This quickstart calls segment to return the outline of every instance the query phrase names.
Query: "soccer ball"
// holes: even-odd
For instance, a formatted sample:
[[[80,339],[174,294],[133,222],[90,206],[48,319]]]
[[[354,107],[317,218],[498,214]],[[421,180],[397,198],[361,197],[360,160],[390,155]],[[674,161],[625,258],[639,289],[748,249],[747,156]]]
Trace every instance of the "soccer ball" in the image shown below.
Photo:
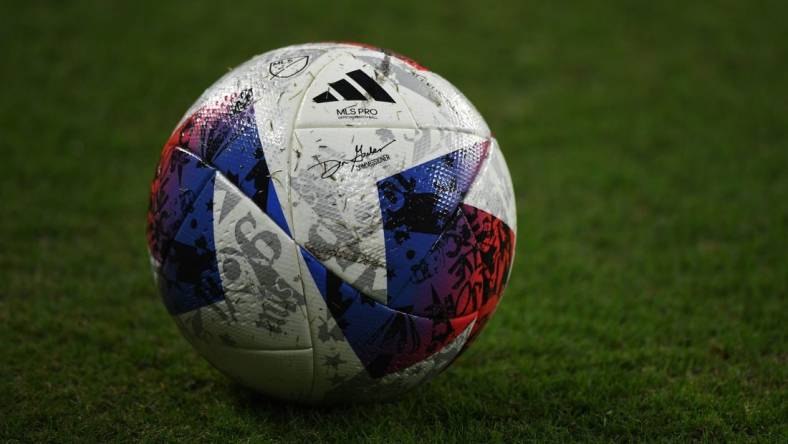
[[[511,178],[497,142],[473,105],[447,81],[409,59],[382,49],[355,44],[322,43],[286,47],[257,56],[223,76],[190,107],[164,146],[151,188],[147,235],[152,268],[165,306],[190,344],[215,367],[238,382],[270,396],[307,403],[352,402],[390,398],[428,380],[446,368],[479,334],[499,303],[514,256],[516,213]]]

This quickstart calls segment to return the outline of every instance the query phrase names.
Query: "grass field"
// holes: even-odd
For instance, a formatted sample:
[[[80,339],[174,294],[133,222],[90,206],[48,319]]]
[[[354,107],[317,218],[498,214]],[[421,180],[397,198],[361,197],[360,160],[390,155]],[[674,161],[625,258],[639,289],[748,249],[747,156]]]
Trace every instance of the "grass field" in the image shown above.
[[[631,441],[788,441],[788,32],[786,3],[632,2],[523,3],[334,2],[300,6],[289,3],[233,2],[233,8],[214,3],[130,2],[19,2],[0,13],[0,146],[3,162],[0,198],[0,441],[211,441],[338,442]],[[519,243],[511,283],[496,316],[475,346],[434,382],[397,402],[356,408],[316,409],[275,403],[231,383],[192,351],[164,310],[151,279],[144,238],[148,187],[161,147],[175,123],[200,92],[225,71],[257,53],[289,44],[327,40],[362,41],[405,53],[451,80],[475,103],[497,135],[513,173],[519,212]]]

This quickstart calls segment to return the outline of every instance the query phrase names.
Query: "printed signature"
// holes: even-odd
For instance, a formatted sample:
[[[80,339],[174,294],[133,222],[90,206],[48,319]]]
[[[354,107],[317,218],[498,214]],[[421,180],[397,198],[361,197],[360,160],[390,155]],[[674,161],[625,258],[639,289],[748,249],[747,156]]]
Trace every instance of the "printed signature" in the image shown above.
[[[313,156],[316,163],[306,169],[311,170],[314,168],[318,168],[320,172],[320,177],[324,179],[326,178],[335,179],[335,175],[345,166],[350,165],[350,172],[371,167],[389,159],[388,155],[384,154],[379,157],[374,159],[369,158],[380,153],[397,140],[395,138],[384,145],[377,148],[370,146],[366,147],[362,144],[357,144],[354,149],[355,153],[351,159],[334,159],[320,160],[317,155]]]

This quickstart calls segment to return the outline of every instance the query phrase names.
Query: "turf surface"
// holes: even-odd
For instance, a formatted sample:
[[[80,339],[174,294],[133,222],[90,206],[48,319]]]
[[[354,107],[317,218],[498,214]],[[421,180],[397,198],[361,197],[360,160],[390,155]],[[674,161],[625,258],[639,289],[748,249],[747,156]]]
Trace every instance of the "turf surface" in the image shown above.
[[[785,2],[697,2],[539,4],[467,2],[324,2],[301,6],[290,3],[233,2],[234,8],[192,2],[95,2],[5,4],[0,19],[0,145],[3,166],[0,195],[0,441],[320,441],[417,442],[673,440],[788,441],[788,306],[788,81],[788,32]],[[344,409],[310,409],[271,402],[231,383],[190,350],[161,306],[148,269],[144,233],[148,186],[161,147],[174,124],[199,93],[227,69],[263,51],[297,42],[356,39],[409,55],[453,81],[476,104],[498,136],[514,176],[520,220],[516,262],[511,282],[497,315],[474,347],[433,383],[395,403]]]

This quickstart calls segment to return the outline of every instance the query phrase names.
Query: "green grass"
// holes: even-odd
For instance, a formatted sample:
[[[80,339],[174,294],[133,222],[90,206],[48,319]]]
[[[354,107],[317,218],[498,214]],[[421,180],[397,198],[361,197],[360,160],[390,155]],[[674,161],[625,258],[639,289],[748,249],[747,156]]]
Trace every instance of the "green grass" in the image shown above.
[[[0,441],[277,441],[462,442],[540,440],[561,441],[788,441],[788,80],[788,32],[785,3],[638,2],[554,4],[464,2],[440,7],[430,2],[332,2],[300,7],[286,3],[234,2],[234,9],[211,3],[130,2],[93,2],[6,4],[0,18],[0,153]],[[274,403],[231,383],[195,354],[180,336],[155,293],[147,261],[144,233],[148,187],[162,144],[180,116],[203,89],[232,66],[266,50],[290,44],[325,40],[359,40],[405,53],[451,80],[475,103],[499,138],[514,177],[520,220],[516,265],[502,305],[480,340],[441,377],[397,402],[356,408],[318,409]]]

